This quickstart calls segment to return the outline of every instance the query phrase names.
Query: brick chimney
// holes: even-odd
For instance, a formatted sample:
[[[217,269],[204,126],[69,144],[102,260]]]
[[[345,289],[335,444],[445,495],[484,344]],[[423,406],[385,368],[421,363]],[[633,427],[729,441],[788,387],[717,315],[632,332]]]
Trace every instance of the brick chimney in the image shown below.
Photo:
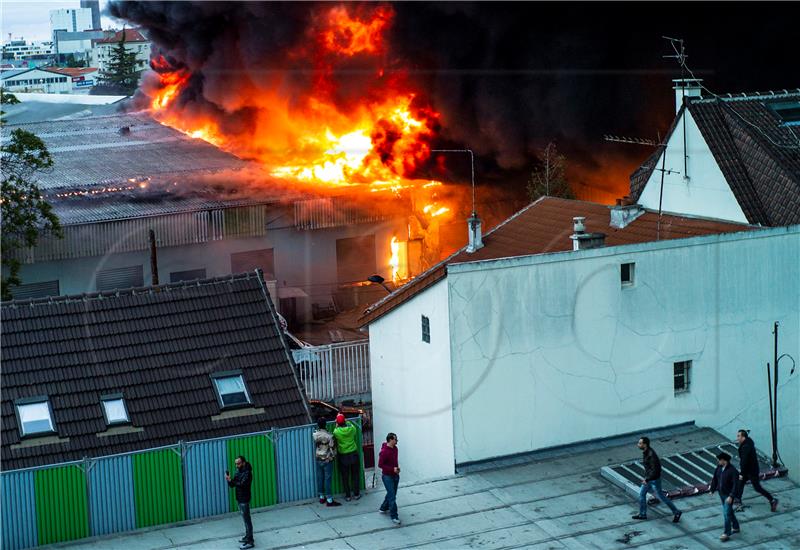
[[[686,79],[673,79],[674,84],[673,89],[675,92],[675,97],[676,113],[678,112],[683,104],[683,97],[701,97],[701,85],[702,79],[684,78]]]
[[[573,226],[574,232],[570,237],[573,242],[573,250],[580,250],[603,247],[604,245],[605,233],[586,233],[585,228],[585,217],[573,217]]]

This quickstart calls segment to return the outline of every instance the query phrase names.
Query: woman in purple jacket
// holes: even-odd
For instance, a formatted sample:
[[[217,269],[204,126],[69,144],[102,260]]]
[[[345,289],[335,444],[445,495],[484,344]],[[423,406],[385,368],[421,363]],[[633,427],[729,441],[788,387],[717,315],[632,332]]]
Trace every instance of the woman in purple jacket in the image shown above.
[[[389,433],[386,438],[386,442],[382,446],[379,456],[378,465],[382,473],[382,480],[386,489],[386,496],[379,510],[381,514],[389,513],[392,521],[396,524],[400,524],[397,507],[396,500],[397,491],[399,483],[399,474],[400,470],[398,461],[397,436],[393,433]]]

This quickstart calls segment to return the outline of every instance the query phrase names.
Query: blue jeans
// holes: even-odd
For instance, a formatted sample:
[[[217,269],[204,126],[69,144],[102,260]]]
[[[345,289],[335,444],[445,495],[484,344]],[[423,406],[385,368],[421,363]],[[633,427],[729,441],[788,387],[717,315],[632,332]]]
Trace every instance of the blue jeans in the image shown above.
[[[321,497],[325,496],[330,502],[332,499],[332,485],[333,465],[333,461],[323,462],[316,459],[316,471],[317,491],[319,496]]]
[[[739,524],[734,512],[733,503],[729,504],[726,500],[729,495],[724,495],[720,494],[723,509],[724,527],[724,533],[731,536],[732,528],[739,530]]]
[[[664,503],[670,508],[673,514],[677,514],[679,511],[669,498],[665,495],[661,488],[661,479],[659,478],[641,485],[639,496],[639,513],[642,517],[647,515],[647,496],[648,492],[652,492]]]
[[[392,519],[398,518],[398,511],[396,502],[396,498],[399,482],[399,474],[390,475],[382,474],[382,480],[386,489],[386,496],[380,508],[381,511],[388,511]]]
[[[238,503],[238,504],[245,526],[246,532],[244,537],[246,541],[252,543],[254,539],[253,538],[253,527],[250,514],[250,503],[242,503]]]

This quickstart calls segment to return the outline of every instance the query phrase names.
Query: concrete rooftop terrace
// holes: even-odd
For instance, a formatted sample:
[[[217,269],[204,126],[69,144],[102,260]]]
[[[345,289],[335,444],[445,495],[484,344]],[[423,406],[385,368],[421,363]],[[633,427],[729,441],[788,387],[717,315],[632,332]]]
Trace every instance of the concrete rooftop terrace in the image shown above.
[[[764,482],[764,486],[780,500],[778,513],[770,513],[768,503],[748,486],[744,492],[744,511],[736,513],[743,531],[724,544],[717,540],[723,529],[719,496],[704,494],[675,501],[684,514],[679,525],[672,524],[669,512],[662,504],[650,509],[648,522],[630,520],[638,505],[620,489],[600,477],[600,467],[640,457],[634,436],[579,445],[471,468],[467,474],[412,486],[399,485],[398,504],[402,526],[396,526],[376,511],[385,494],[381,486],[368,490],[362,499],[331,509],[314,502],[268,508],[252,513],[257,549],[291,548],[373,550],[403,548],[531,548],[535,549],[647,547],[657,549],[730,548],[790,549],[800,547],[800,485],[785,477]],[[131,550],[180,548],[194,550],[236,548],[244,530],[238,513],[198,521],[48,547],[93,550],[111,548]],[[654,447],[661,456],[724,441],[725,437],[712,430],[689,426],[649,432]],[[413,450],[403,448],[401,435],[400,456]]]

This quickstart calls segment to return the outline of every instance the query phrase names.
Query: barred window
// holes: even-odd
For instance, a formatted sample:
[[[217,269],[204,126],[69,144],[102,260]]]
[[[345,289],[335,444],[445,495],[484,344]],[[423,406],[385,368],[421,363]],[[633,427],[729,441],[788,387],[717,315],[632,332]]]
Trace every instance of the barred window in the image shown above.
[[[693,361],[683,361],[674,363],[673,367],[674,377],[674,391],[675,395],[689,391],[690,375],[690,369]]]

